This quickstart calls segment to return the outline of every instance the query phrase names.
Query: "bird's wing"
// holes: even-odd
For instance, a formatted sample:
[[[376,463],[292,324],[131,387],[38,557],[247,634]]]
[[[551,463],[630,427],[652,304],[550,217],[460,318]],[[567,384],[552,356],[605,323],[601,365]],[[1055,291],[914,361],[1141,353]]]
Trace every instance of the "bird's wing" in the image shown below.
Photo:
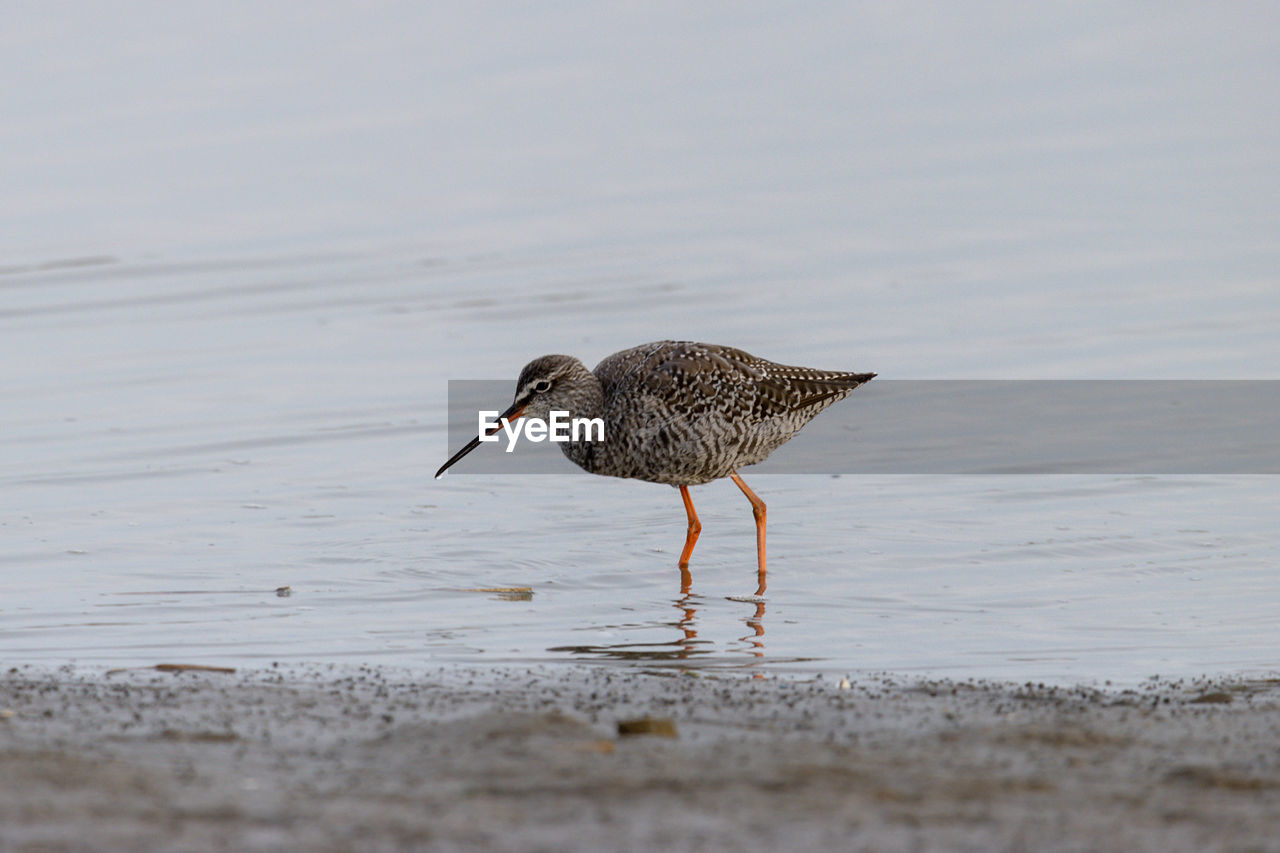
[[[841,398],[875,375],[834,372],[783,365],[758,358],[736,348],[688,342],[664,342],[635,362],[629,377],[641,392],[664,410],[664,419],[696,420],[709,416],[723,417],[731,421],[747,418],[757,422],[813,408],[820,409]]]

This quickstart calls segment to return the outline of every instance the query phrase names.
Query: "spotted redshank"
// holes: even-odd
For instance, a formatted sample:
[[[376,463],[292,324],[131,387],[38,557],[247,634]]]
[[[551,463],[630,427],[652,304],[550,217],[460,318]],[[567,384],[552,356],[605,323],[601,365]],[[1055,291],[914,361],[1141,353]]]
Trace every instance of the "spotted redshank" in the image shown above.
[[[546,419],[552,411],[566,412],[568,418],[603,418],[604,440],[587,440],[588,436],[559,444],[568,458],[588,472],[678,486],[688,517],[687,537],[678,563],[687,584],[689,559],[702,529],[687,488],[728,476],[751,502],[757,530],[758,596],[766,590],[766,505],[737,474],[737,469],[761,462],[825,408],[840,400],[876,375],[787,366],[761,359],[735,348],[694,342],[659,341],[609,355],[590,372],[577,357],[550,354],[533,360],[520,373],[513,402],[499,417],[499,424],[527,416]],[[482,443],[479,435],[451,457],[436,473],[436,478]]]

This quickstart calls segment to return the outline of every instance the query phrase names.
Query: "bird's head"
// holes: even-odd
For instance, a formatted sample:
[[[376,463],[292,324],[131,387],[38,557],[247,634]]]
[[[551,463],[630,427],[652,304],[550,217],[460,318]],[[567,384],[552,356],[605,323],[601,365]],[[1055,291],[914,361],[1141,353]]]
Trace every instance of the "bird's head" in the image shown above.
[[[597,378],[576,358],[566,355],[546,355],[533,360],[523,368],[517,381],[513,403],[498,416],[498,423],[488,431],[488,435],[496,434],[504,421],[514,422],[525,416],[547,419],[551,411],[580,412],[590,406],[593,397],[598,400],[600,392]],[[482,442],[478,435],[449,459],[435,474],[437,479],[450,467],[477,447]]]

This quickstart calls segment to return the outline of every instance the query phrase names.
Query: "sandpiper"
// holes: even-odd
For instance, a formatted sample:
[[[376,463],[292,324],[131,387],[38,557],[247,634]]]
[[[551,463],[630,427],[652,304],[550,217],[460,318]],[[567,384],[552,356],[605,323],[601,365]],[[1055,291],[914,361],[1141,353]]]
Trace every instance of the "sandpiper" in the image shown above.
[[[877,375],[781,365],[730,347],[695,342],[659,341],[638,346],[608,356],[591,371],[577,358],[566,355],[546,355],[531,361],[520,373],[513,402],[499,417],[499,424],[526,416],[546,419],[551,411],[567,412],[570,418],[603,418],[605,439],[569,441],[559,444],[567,457],[587,472],[673,485],[679,488],[687,514],[688,530],[679,565],[686,578],[690,556],[702,529],[687,488],[729,476],[752,503],[757,533],[758,597],[766,587],[766,505],[737,474],[737,469],[761,462],[823,410]],[[450,458],[436,473],[437,478],[482,442],[479,435]]]

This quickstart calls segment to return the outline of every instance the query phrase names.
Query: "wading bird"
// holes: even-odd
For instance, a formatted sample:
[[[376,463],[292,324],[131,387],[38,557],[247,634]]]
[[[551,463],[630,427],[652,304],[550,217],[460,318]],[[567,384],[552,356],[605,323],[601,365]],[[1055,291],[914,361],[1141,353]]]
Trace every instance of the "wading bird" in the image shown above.
[[[499,426],[526,416],[546,419],[551,411],[566,412],[570,418],[603,418],[605,429],[604,441],[580,440],[560,443],[569,460],[591,473],[678,486],[687,514],[687,536],[678,564],[687,581],[688,561],[702,529],[687,488],[729,476],[752,504],[757,533],[758,595],[763,595],[766,584],[766,505],[737,474],[737,469],[763,461],[822,410],[845,397],[877,374],[828,371],[777,364],[729,347],[693,342],[659,341],[611,354],[590,371],[576,357],[549,354],[531,361],[520,373],[513,402],[499,417]],[[436,473],[436,478],[482,443],[479,435],[450,458]]]

